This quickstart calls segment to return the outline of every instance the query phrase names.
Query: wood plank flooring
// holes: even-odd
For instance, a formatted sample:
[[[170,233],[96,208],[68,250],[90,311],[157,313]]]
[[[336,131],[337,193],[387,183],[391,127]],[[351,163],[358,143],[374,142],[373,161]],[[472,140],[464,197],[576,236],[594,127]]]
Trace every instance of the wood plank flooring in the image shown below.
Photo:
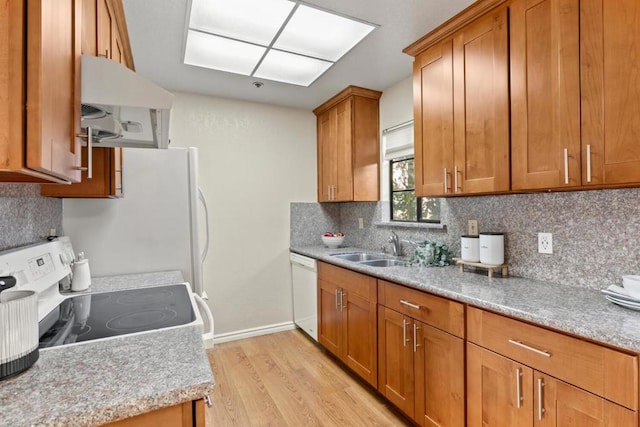
[[[395,426],[403,426],[411,424],[379,397],[377,393],[348,373],[315,343],[298,330],[294,330],[220,344],[207,352],[216,381],[216,390],[211,396],[213,407],[207,408],[206,427],[237,426]]]

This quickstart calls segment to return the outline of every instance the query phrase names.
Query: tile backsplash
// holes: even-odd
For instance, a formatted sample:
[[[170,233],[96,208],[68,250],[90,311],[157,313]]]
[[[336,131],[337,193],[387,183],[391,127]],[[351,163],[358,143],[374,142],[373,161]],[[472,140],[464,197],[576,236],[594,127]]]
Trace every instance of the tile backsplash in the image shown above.
[[[401,239],[420,241],[427,239],[444,241],[458,256],[460,252],[460,236],[466,233],[468,219],[478,219],[480,231],[499,231],[505,233],[505,258],[510,267],[510,274],[527,278],[566,283],[572,286],[599,289],[612,284],[621,284],[621,274],[640,274],[640,189],[607,190],[449,198],[442,199],[441,214],[445,229],[408,228],[381,223],[389,202],[324,204],[310,203],[291,203],[291,246],[321,244],[320,236],[323,231],[340,229],[346,236],[345,245],[379,251],[386,243],[391,230],[395,231]],[[537,235],[540,231],[553,234],[553,255],[537,253]],[[413,245],[403,242],[405,253],[412,253]],[[363,218],[364,228],[358,229],[358,218]]]
[[[40,196],[40,184],[22,184],[0,183],[0,251],[41,241],[48,235],[51,228],[56,228],[58,233],[62,233],[62,199],[44,197]]]

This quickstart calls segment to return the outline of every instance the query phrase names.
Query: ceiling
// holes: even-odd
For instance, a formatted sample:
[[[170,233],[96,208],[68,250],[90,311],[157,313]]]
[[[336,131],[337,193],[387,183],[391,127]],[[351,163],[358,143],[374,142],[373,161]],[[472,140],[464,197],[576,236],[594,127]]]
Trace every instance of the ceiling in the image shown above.
[[[382,91],[411,75],[412,57],[402,53],[403,49],[469,5],[474,0],[310,0],[305,3],[381,25],[309,87],[302,87],[186,65],[182,63],[189,0],[123,0],[136,71],[168,90],[187,92],[296,108],[313,109],[350,84]],[[260,80],[264,85],[258,89],[252,84]]]

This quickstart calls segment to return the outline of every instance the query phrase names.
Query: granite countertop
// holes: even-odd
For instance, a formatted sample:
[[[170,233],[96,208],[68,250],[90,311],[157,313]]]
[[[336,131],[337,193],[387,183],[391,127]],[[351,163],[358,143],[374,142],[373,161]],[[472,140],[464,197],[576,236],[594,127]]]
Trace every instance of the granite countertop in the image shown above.
[[[504,278],[489,278],[483,275],[460,271],[458,266],[440,267],[372,267],[332,257],[331,254],[359,251],[376,252],[357,248],[328,249],[320,246],[302,246],[289,248],[294,252],[382,279],[397,283],[523,320],[531,322],[595,341],[633,352],[640,352],[640,312],[620,307],[606,300],[599,290],[580,288],[567,283],[555,283],[514,277]]]
[[[137,415],[164,407],[202,398],[213,391],[214,381],[202,340],[202,326],[192,325],[96,341],[41,350],[39,359],[33,367],[18,376],[0,382],[0,426],[93,426]],[[182,282],[182,275],[177,271],[93,278],[90,291],[95,292]]]

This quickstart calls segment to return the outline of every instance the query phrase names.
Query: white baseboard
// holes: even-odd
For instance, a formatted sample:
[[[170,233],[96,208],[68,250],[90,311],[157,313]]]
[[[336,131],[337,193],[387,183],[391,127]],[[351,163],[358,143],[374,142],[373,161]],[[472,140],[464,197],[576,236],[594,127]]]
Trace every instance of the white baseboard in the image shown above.
[[[282,323],[253,328],[216,335],[214,337],[213,343],[216,344],[238,340],[253,337],[275,333],[295,329],[296,327],[293,322],[286,322]]]

